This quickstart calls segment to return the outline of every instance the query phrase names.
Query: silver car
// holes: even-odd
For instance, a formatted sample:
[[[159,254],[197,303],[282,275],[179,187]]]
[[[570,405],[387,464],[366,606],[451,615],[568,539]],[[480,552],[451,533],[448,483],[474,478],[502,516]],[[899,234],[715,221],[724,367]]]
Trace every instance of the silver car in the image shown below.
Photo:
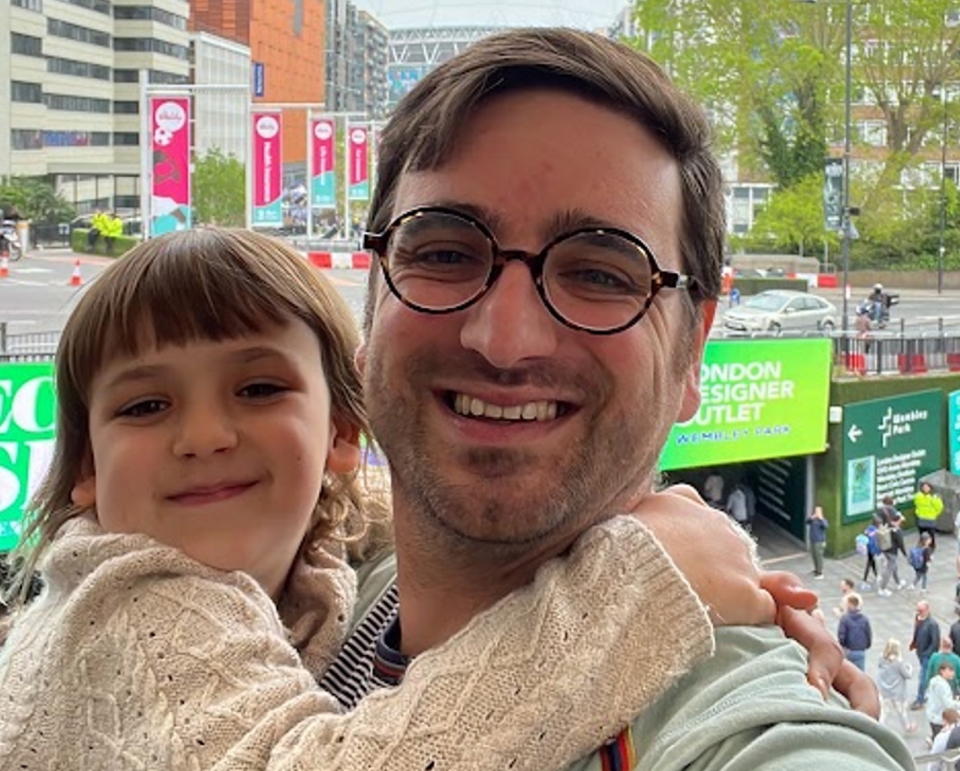
[[[784,331],[815,331],[831,332],[837,325],[837,310],[831,303],[817,296],[790,290],[768,290],[747,298],[741,304],[726,311],[723,317],[723,327],[727,330],[737,332],[752,332],[767,331],[775,334]]]

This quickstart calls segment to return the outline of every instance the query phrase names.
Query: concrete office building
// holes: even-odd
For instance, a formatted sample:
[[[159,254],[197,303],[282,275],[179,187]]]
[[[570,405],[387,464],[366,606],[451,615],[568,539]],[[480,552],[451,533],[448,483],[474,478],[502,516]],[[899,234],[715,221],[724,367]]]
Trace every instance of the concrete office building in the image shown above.
[[[10,0],[0,4],[0,100],[11,108],[0,112],[0,175],[32,175],[48,177],[81,214],[100,208],[131,214],[139,207],[139,70],[147,70],[152,83],[185,83],[189,74],[187,19],[190,6],[185,0]]]
[[[385,26],[370,13],[360,10],[350,0],[327,0],[326,107],[331,111],[363,113],[375,119],[385,117],[388,103],[387,67],[389,44],[389,33]]]

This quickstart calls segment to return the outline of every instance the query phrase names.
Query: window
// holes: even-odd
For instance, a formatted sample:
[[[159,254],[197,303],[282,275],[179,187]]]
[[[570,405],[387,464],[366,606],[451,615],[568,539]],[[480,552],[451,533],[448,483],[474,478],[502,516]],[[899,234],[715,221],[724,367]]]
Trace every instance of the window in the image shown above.
[[[111,8],[110,3],[105,0],[61,0],[62,2],[66,2],[76,6],[83,7],[103,14],[110,15]]]
[[[12,5],[29,10],[39,12],[43,11],[43,0],[12,0]]]
[[[104,80],[110,80],[111,76],[110,68],[102,65],[56,57],[47,57],[47,68],[48,72],[52,72],[79,77],[94,78]]]
[[[139,134],[136,132],[113,132],[113,142],[114,146],[135,146],[139,145]]]
[[[110,146],[110,132],[66,131],[42,131],[43,147],[73,147],[96,146]]]
[[[44,95],[44,101],[48,108],[58,110],[106,113],[110,113],[110,100],[80,96],[48,93]]]
[[[115,100],[113,103],[113,112],[116,114],[139,114],[139,103],[136,101],[119,101]]]
[[[153,84],[182,84],[190,82],[188,76],[156,70],[149,70],[148,77],[149,82]],[[139,70],[118,68],[113,70],[113,78],[115,82],[137,82],[139,78]]]
[[[114,6],[113,11],[114,18],[120,20],[148,20],[155,21],[180,30],[187,30],[187,18],[152,6],[141,5],[143,6]]]
[[[42,42],[41,38],[35,37],[14,32],[11,32],[11,49],[13,53],[25,55],[29,56],[42,57]]]
[[[108,33],[77,25],[54,18],[48,17],[47,24],[49,34],[91,44],[110,48],[110,37]]]
[[[114,209],[139,209],[141,201],[139,195],[114,195]]]
[[[115,68],[113,72],[113,80],[116,82],[138,82],[138,71],[134,69]]]
[[[11,129],[11,147],[15,150],[35,150],[43,148],[42,132],[38,130],[24,129]]]
[[[41,84],[18,81],[11,81],[11,98],[14,102],[37,103],[42,103],[43,99],[42,89]]]
[[[188,55],[188,47],[155,38],[147,38],[115,37],[113,41],[114,49],[118,51],[144,51],[162,54],[181,59],[186,59]]]

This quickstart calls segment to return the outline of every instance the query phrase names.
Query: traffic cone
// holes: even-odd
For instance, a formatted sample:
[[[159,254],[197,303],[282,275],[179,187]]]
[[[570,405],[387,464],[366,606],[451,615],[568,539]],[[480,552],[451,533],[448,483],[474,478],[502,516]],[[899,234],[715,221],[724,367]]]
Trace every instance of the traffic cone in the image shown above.
[[[0,279],[9,277],[9,273],[8,258],[5,254],[0,257]]]
[[[74,287],[78,287],[83,285],[83,280],[81,274],[79,257],[75,261],[73,272],[67,285]]]

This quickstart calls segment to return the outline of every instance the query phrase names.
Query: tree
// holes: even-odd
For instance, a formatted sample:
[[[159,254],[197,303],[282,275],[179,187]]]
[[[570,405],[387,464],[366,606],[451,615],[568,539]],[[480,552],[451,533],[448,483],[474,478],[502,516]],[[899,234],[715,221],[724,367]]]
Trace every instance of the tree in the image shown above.
[[[63,197],[59,195],[51,184],[42,178],[34,177],[14,176],[5,178],[0,183],[0,208],[6,209],[13,205],[23,218],[28,219],[37,224],[56,224],[68,221],[76,216],[75,210]]]
[[[244,165],[232,155],[226,155],[218,148],[213,148],[203,156],[196,159],[191,182],[195,222],[223,226],[243,226],[245,222],[245,207],[246,203],[245,184],[246,186]]]
[[[751,231],[751,241],[764,242],[789,251],[796,251],[802,256],[806,250],[821,249],[825,242],[834,246],[837,242],[836,234],[825,229],[822,199],[823,179],[820,173],[809,175],[792,186],[776,191],[758,215]]]

